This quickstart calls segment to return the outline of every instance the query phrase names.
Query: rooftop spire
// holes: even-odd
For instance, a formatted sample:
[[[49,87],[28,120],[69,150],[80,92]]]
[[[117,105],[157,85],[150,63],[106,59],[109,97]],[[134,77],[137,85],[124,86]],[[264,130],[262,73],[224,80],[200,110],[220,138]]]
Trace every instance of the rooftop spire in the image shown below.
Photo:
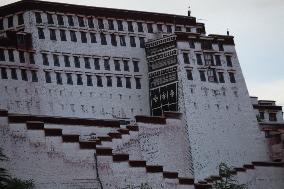
[[[191,16],[191,7],[189,5],[188,10],[188,16]]]

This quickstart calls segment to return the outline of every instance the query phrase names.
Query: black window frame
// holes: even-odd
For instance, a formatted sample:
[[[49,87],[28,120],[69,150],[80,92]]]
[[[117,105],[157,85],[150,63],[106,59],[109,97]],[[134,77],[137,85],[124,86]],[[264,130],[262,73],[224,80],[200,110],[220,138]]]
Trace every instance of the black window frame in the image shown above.
[[[124,31],[123,22],[122,20],[117,20],[118,31]]]
[[[35,16],[36,22],[37,24],[41,24],[42,22],[42,16],[41,12],[35,12]]]
[[[48,24],[54,25],[54,20],[52,14],[48,13],[47,14],[47,18]]]
[[[31,64],[35,64],[35,59],[34,58],[35,54],[33,53],[29,53],[29,63]]]
[[[216,66],[222,66],[221,57],[221,55],[215,55],[215,58]]]
[[[94,58],[94,64],[95,70],[100,70],[100,58]]]
[[[19,53],[19,57],[20,63],[26,63],[25,52],[23,51],[18,51]]]
[[[24,16],[22,12],[21,14],[19,14],[17,15],[18,25],[23,25],[24,23]]]
[[[0,61],[5,61],[6,60],[5,55],[5,50],[4,49],[0,49]]]
[[[98,20],[98,25],[99,29],[104,29],[105,28],[104,24],[104,20],[100,18]]]
[[[71,67],[70,58],[68,55],[63,55],[64,59],[65,68],[66,67]]]
[[[74,56],[74,67],[76,68],[80,68],[81,66],[80,57],[78,56]]]
[[[45,79],[46,83],[52,83],[51,79],[51,75],[49,71],[44,71],[45,73]]]
[[[59,26],[64,26],[65,25],[64,20],[64,19],[63,15],[58,14],[57,17],[57,22]]]
[[[159,32],[163,32],[163,24],[157,24],[158,33]]]
[[[8,19],[8,28],[12,28],[14,25],[14,19],[13,21],[14,17],[13,16],[9,16]]]
[[[53,62],[55,67],[60,67],[59,55],[55,54],[53,54]]]
[[[57,40],[56,35],[56,30],[54,29],[49,29],[50,35],[50,40],[56,41]]]
[[[139,37],[140,47],[141,48],[145,48],[145,37]]]
[[[101,45],[107,45],[107,42],[106,35],[102,33],[100,33]]]
[[[202,54],[197,53],[196,56],[197,64],[199,65],[203,65]]]
[[[126,86],[125,84],[126,88],[131,89],[131,77],[125,77]]]
[[[68,25],[72,27],[76,24],[74,24],[74,19],[72,15],[67,15]]]
[[[90,33],[91,44],[92,43],[97,43],[96,33]]]
[[[87,79],[87,86],[93,86],[93,84],[92,75],[86,75]]]
[[[96,78],[97,82],[97,87],[103,87],[102,78],[102,76],[98,76],[97,74]]]
[[[109,71],[110,71],[110,59],[104,59],[104,70]]]
[[[226,55],[227,68],[228,67],[233,67],[232,58],[232,56],[230,55]]]
[[[91,29],[95,28],[94,22],[92,17],[89,17],[87,20],[88,23],[88,27]]]
[[[48,55],[49,54],[43,53],[42,54],[43,65],[48,66],[49,66],[49,62]]]
[[[166,25],[167,29],[167,33],[173,33],[172,29],[172,25]]]
[[[11,71],[11,79],[16,80],[18,80],[18,77],[16,68],[12,68],[10,69]]]
[[[140,71],[139,66],[139,61],[133,61],[133,71],[135,72],[139,72]]]
[[[133,22],[131,21],[127,21],[128,28],[128,32],[134,32]]]
[[[35,70],[31,70],[32,83],[33,82],[38,82],[38,78],[37,73]]]
[[[74,31],[70,30],[70,36],[71,42],[77,42],[77,40],[76,31]]]
[[[114,60],[114,63],[115,71],[121,71],[120,62],[120,60]]]
[[[117,87],[123,87],[122,82],[122,77],[116,77],[117,81]]]
[[[107,83],[107,87],[112,87],[112,76],[106,76]]]
[[[73,85],[73,78],[71,73],[66,73],[66,78],[68,86],[69,85]]]
[[[91,69],[90,58],[88,57],[84,57],[85,68],[87,69]]]
[[[114,20],[110,19],[108,19],[108,27],[109,25],[108,29],[110,30],[114,30]]]
[[[143,23],[141,22],[137,22],[138,32],[144,33],[142,32],[144,32]]]
[[[39,39],[45,39],[44,29],[42,28],[37,28],[38,32]]]
[[[123,60],[124,71],[130,72],[128,71],[130,71],[129,64],[129,60]]]
[[[192,70],[188,70],[190,69],[186,70],[187,78],[187,80],[193,80],[193,75]]]
[[[10,62],[15,62],[14,51],[13,49],[8,49],[8,58]]]
[[[80,32],[81,38],[81,42],[83,43],[87,43],[87,33],[85,32]]]
[[[273,112],[270,112],[269,115],[269,121],[273,122],[277,122],[277,114]]]
[[[130,42],[130,46],[132,47],[136,47],[136,41],[135,36],[129,36]]]
[[[59,85],[63,85],[61,73],[59,72],[55,72],[56,76],[56,83]]]
[[[149,33],[153,33],[154,32],[153,29],[153,24],[151,23],[147,23],[147,32]]]
[[[136,89],[141,89],[141,78],[139,78],[135,77]]]
[[[4,79],[8,79],[7,69],[2,67],[1,68],[1,78]]]
[[[232,83],[236,83],[235,73],[231,72],[229,72],[229,76],[231,84]]]
[[[66,30],[61,30],[63,29],[59,30],[60,31],[60,35],[61,41],[67,41],[66,32]]]
[[[183,56],[184,64],[190,64],[190,62],[189,53],[185,52],[183,52]]]
[[[109,35],[111,36],[111,43],[113,46],[117,46],[117,42],[116,35],[114,34]]]
[[[219,83],[225,83],[224,73],[222,72],[216,72],[218,73],[218,77]]]
[[[77,85],[83,85],[83,81],[82,74],[76,74],[77,80]]]
[[[199,70],[200,77],[200,81],[204,82],[208,81],[206,79],[205,71],[203,70]]]
[[[78,18],[78,21],[79,27],[86,27],[84,17],[80,16],[76,17]]]
[[[120,46],[126,46],[126,44],[125,35],[119,35],[120,41]]]

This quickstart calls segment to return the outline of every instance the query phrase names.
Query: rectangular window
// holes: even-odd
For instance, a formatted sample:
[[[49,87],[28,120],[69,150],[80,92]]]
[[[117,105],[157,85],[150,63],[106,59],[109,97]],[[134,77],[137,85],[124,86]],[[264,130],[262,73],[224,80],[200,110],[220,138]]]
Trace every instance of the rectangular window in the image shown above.
[[[131,88],[131,78],[130,77],[126,77],[126,88]]]
[[[97,82],[97,86],[99,87],[103,87],[102,81],[102,77],[100,76],[96,76]]]
[[[80,61],[79,57],[75,56],[74,58],[74,62],[75,68],[80,68]]]
[[[87,86],[93,86],[92,76],[91,75],[87,75]]]
[[[47,16],[48,24],[54,24],[54,20],[53,19],[52,14],[48,13],[47,12]]]
[[[26,62],[25,59],[25,53],[23,51],[19,51],[19,57],[20,63],[25,63]]]
[[[34,53],[29,53],[29,58],[30,64],[35,64],[34,55]]]
[[[77,85],[83,85],[82,76],[81,74],[77,74]]]
[[[225,83],[223,72],[218,72],[218,76],[220,84],[221,83]]]
[[[163,32],[163,27],[162,26],[164,25],[160,24],[157,24],[158,32]]]
[[[192,70],[186,70],[187,76],[188,81],[189,80],[193,80]]]
[[[1,78],[4,79],[8,79],[8,77],[6,68],[1,68]]]
[[[69,56],[65,55],[64,54],[64,59],[65,67],[70,67],[71,65],[70,66],[70,61]]]
[[[265,115],[264,112],[259,112],[259,115],[260,119],[264,120],[265,119]]]
[[[186,32],[191,32],[191,28],[190,27],[186,27]]]
[[[17,72],[15,68],[11,68],[11,78],[15,80],[19,79],[18,78],[17,75]]]
[[[121,35],[119,36],[120,40],[120,45],[122,46],[126,46],[125,36],[123,35]]]
[[[121,71],[120,66],[120,61],[118,60],[114,60],[115,71]]]
[[[98,19],[98,23],[99,29],[104,29],[104,24],[103,19]]]
[[[13,25],[13,16],[9,16],[11,17],[8,17],[8,28],[9,28],[13,27],[14,23]]]
[[[128,31],[130,32],[134,32],[133,25],[132,21],[127,21],[128,27]]]
[[[37,72],[34,70],[31,71],[32,78],[32,82],[38,82],[38,79]]]
[[[121,77],[117,77],[117,87],[122,87],[122,78]]]
[[[88,57],[84,57],[85,67],[87,69],[91,69],[90,62]]]
[[[109,59],[104,59],[104,66],[105,70],[110,70],[110,68]]]
[[[138,32],[144,32],[143,25],[143,23],[141,22],[137,22],[138,30]]]
[[[28,78],[27,73],[25,69],[21,69],[21,76],[23,81],[28,81]]]
[[[200,75],[200,80],[204,82],[206,81],[205,71],[200,71],[202,70],[199,71]]]
[[[136,89],[141,89],[141,79],[139,78],[135,78],[136,85]]]
[[[138,61],[133,61],[134,71],[135,72],[139,72],[139,68]]]
[[[5,61],[5,54],[4,49],[0,49],[0,61]]]
[[[79,28],[80,27],[85,27],[85,25],[84,18],[82,17],[78,17]]]
[[[226,58],[227,65],[228,67],[232,67],[232,61],[231,56],[227,55]]]
[[[113,46],[117,46],[117,44],[116,35],[112,34],[111,35],[111,43]]]
[[[14,58],[14,51],[11,49],[9,49],[8,52],[9,60],[10,62],[14,62],[15,61]]]
[[[73,85],[73,83],[72,74],[70,73],[66,73],[67,83],[69,85]]]
[[[198,65],[202,65],[203,63],[202,59],[202,55],[200,54],[196,54],[197,62]]]
[[[82,43],[87,43],[87,39],[86,32],[80,32],[81,34],[81,39]]]
[[[107,45],[106,35],[102,33],[100,34],[101,40],[101,45]]]
[[[67,17],[68,21],[68,25],[70,26],[74,26],[74,22],[73,17],[72,15],[68,15]]]
[[[94,33],[90,33],[91,44],[92,43],[97,43],[96,36],[96,34]]]
[[[47,54],[42,54],[43,65],[49,66],[47,65],[49,65],[48,56]]]
[[[4,19],[0,18],[0,30],[4,30],[4,25],[3,20]]]
[[[50,40],[56,40],[56,30],[52,29],[48,30],[50,31]]]
[[[124,71],[129,71],[129,66],[128,62],[130,61],[126,60],[123,60],[124,67]]]
[[[25,41],[25,36],[23,34],[19,34],[16,36],[17,42],[17,44],[20,45],[25,45],[26,44]]]
[[[213,55],[208,53],[204,53],[205,65],[214,65],[214,60]]]
[[[100,70],[100,64],[99,60],[101,59],[97,58],[94,58],[94,64],[95,70]]]
[[[65,30],[60,30],[60,35],[61,41],[67,41],[66,34]]]
[[[136,45],[135,36],[130,36],[130,46],[132,47],[136,47]]]
[[[167,33],[172,33],[172,26],[170,25],[165,26],[167,27]]]
[[[221,60],[220,55],[215,55],[215,59],[216,63],[217,66],[221,66]]]
[[[201,49],[206,50],[212,50],[213,49],[212,44],[212,42],[210,41],[205,40],[201,42]]]
[[[194,49],[195,47],[195,45],[194,40],[190,39],[192,40],[189,40],[189,44],[190,48]]]
[[[123,29],[124,31],[123,24],[122,20],[117,20],[118,30],[119,31],[123,31]]]
[[[145,38],[143,37],[139,37],[140,44],[140,48],[145,48]]]
[[[229,76],[231,84],[232,83],[236,83],[235,77],[234,73],[230,72],[229,71]]]
[[[110,76],[106,76],[107,80],[107,87],[112,87],[112,77]]]
[[[74,31],[70,31],[70,37],[72,42],[77,42],[76,32]]]
[[[88,24],[89,28],[94,28],[94,25],[93,18],[88,18]]]
[[[218,44],[219,50],[220,51],[224,51],[223,43],[219,42]]]
[[[51,83],[51,77],[50,72],[45,72],[45,75],[46,83]]]
[[[182,31],[182,30],[181,26],[175,26],[175,31]]]
[[[42,24],[42,17],[40,12],[35,12],[36,23],[40,24],[41,22]]]
[[[64,24],[64,22],[63,15],[57,15],[57,17],[58,25],[63,26]]]
[[[56,72],[56,80],[58,85],[62,85],[63,84],[62,81],[61,73]]]
[[[18,14],[18,25],[23,25],[24,23],[24,19],[23,14]]]
[[[183,57],[185,65],[186,64],[190,64],[189,55],[188,53],[183,53]]]
[[[276,113],[269,113],[269,121],[271,121],[276,122],[277,120],[277,118]]]
[[[59,56],[54,54],[53,56],[54,66],[60,67]]]
[[[109,31],[110,30],[114,30],[114,25],[113,20],[108,20]]]
[[[153,33],[153,27],[152,23],[147,23],[147,27],[148,33]]]
[[[43,28],[38,28],[38,33],[39,39],[45,39],[45,37],[44,33]]]

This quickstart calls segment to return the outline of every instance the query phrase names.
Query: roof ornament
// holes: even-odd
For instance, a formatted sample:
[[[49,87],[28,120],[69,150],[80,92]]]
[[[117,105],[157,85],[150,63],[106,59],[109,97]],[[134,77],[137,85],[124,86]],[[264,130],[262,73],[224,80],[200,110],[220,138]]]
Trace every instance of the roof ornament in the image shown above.
[[[228,27],[227,30],[227,36],[230,36],[230,32]]]
[[[188,16],[191,16],[191,7],[189,5],[188,10]]]

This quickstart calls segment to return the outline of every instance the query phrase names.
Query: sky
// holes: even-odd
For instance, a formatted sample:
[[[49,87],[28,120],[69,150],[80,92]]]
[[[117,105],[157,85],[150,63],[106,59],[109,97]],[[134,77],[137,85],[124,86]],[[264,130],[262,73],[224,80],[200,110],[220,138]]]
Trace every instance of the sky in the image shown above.
[[[251,96],[257,96],[261,99],[270,100],[276,100],[278,104],[284,106],[284,0],[191,0],[129,0],[49,0],[52,1],[103,7],[117,8],[155,12],[183,15],[187,15],[188,6],[191,6],[192,16],[196,17],[198,21],[206,24],[207,34],[226,34],[227,28],[229,29],[231,35],[235,36],[235,40],[237,53],[248,88],[249,92]],[[18,1],[16,0],[0,0],[0,6]]]

